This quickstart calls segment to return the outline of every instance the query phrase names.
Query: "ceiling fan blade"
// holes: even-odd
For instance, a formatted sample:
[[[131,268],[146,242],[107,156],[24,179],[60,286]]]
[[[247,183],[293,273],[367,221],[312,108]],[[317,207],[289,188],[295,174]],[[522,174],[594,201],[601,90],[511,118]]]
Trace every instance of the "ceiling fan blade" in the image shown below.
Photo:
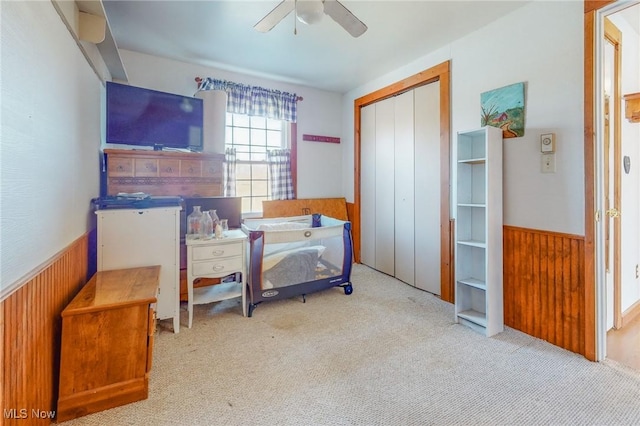
[[[294,0],[284,0],[280,3],[271,11],[256,24],[255,23],[254,28],[258,31],[265,33],[269,31],[290,13],[294,10],[295,6]]]
[[[324,12],[328,15],[354,37],[358,37],[364,33],[367,29],[367,26],[352,14],[349,10],[336,0],[323,0],[324,6]]]

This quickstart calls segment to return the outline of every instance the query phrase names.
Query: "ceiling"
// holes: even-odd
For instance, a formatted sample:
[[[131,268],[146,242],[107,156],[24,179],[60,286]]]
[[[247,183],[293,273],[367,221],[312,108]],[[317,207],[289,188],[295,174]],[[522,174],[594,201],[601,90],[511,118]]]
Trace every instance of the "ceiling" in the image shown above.
[[[436,50],[459,38],[524,5],[528,1],[456,1],[342,0],[342,4],[369,27],[361,37],[353,38],[326,14],[320,22],[311,26],[297,22],[297,35],[294,34],[294,13],[287,16],[268,33],[260,33],[252,27],[278,4],[279,0],[247,1],[243,0],[191,1],[129,1],[103,0],[105,12],[116,44],[118,48],[241,73],[342,93],[350,90]]]

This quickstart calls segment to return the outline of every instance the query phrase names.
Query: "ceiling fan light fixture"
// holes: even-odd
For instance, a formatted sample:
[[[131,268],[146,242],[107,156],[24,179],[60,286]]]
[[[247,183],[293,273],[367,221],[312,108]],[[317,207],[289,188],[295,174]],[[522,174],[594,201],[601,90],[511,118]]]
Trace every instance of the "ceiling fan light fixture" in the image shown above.
[[[367,26],[337,0],[282,0],[275,8],[261,19],[254,27],[258,31],[265,33],[270,31],[274,26],[280,22],[293,11],[296,16],[294,20],[294,34],[297,34],[296,23],[296,19],[306,24],[311,25],[320,21],[324,14],[328,15],[331,19],[337,23],[353,37],[358,37],[367,31]]]
[[[296,0],[296,15],[298,20],[308,25],[312,25],[321,21],[324,14],[324,6],[322,0]]]

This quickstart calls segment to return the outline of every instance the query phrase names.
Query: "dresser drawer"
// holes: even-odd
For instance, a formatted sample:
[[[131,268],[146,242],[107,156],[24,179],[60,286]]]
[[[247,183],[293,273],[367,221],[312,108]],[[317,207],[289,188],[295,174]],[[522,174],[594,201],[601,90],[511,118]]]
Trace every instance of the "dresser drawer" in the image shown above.
[[[237,244],[220,244],[211,246],[195,247],[193,249],[193,260],[198,261],[212,259],[225,258],[235,256],[240,256],[242,253],[242,243]]]
[[[142,158],[144,159],[135,159],[135,177],[154,177],[158,176],[158,159],[148,159]]]
[[[181,164],[180,177],[201,177],[202,162],[198,160],[181,160]]]
[[[178,177],[180,173],[180,160],[174,159],[163,159],[159,160],[160,166],[159,175],[162,177]]]
[[[226,258],[212,261],[198,262],[193,262],[193,276],[208,276],[214,274],[219,274],[222,276],[242,270],[242,256],[238,256],[233,258]]]
[[[133,158],[113,157],[108,157],[108,177],[133,177]]]
[[[221,161],[203,161],[202,166],[202,177],[218,177],[222,176],[222,172],[223,162]]]

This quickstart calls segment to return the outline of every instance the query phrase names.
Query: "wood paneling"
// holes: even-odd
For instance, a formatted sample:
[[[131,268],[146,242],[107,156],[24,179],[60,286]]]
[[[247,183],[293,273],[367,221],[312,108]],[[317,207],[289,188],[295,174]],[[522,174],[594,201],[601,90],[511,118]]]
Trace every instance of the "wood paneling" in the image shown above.
[[[584,308],[585,304],[584,273],[584,237],[567,234],[504,226],[504,317],[506,325],[581,355],[585,353],[585,327]]]
[[[34,412],[47,413],[56,410],[58,389],[60,341],[61,335],[61,312],[78,292],[87,279],[88,269],[88,235],[84,235],[69,246],[41,268],[13,293],[4,300],[0,306],[2,347],[2,394],[0,425],[43,425],[51,423],[51,419],[34,416]],[[13,415],[19,417],[24,414],[27,418],[7,418]]]

